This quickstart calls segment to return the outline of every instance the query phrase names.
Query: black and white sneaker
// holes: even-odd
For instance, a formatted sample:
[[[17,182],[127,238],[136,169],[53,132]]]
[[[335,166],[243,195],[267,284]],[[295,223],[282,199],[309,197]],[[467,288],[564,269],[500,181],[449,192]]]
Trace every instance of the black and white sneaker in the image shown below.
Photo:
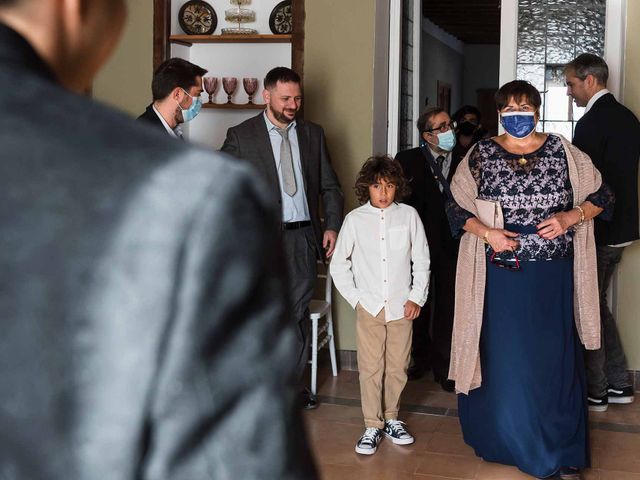
[[[378,445],[382,438],[382,432],[380,429],[372,427],[368,427],[358,441],[355,447],[356,453],[366,455],[371,455],[375,453]]]
[[[633,388],[630,386],[618,388],[613,386],[609,385],[607,389],[607,395],[609,403],[622,404],[628,404],[634,402],[634,395]]]
[[[406,445],[414,443],[414,438],[406,429],[406,425],[404,422],[397,420],[385,420],[384,434],[395,444],[400,445]]]
[[[609,399],[607,394],[600,397],[592,396],[588,396],[588,410],[594,412],[603,412],[607,411]]]

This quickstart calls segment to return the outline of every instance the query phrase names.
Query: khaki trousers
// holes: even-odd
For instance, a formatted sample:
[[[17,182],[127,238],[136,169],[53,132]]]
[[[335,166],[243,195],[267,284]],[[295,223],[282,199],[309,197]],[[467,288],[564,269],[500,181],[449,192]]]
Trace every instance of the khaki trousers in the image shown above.
[[[357,314],[356,326],[357,336],[357,356],[362,408],[366,427],[384,428],[384,420],[397,419],[401,394],[407,382],[407,370],[410,359],[412,332],[412,321],[405,319],[396,320],[386,323],[384,309],[375,317],[358,304],[356,308]]]

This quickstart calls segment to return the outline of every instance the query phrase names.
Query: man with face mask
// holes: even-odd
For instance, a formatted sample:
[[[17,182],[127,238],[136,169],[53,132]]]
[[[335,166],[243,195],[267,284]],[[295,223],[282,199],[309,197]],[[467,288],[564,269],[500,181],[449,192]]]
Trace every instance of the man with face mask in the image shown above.
[[[126,17],[126,0],[0,0],[0,105],[12,114],[0,118],[1,171],[0,180],[0,262],[2,269],[0,308],[3,329],[0,338],[0,478],[16,480],[253,479],[315,479],[290,383],[294,333],[287,320],[278,233],[273,227],[277,211],[264,186],[250,169],[214,152],[191,148],[83,96],[116,45]]]
[[[396,157],[402,166],[411,188],[411,194],[405,202],[417,209],[425,228],[432,260],[429,302],[414,322],[412,348],[413,365],[409,370],[409,379],[417,379],[431,368],[435,379],[445,391],[454,391],[454,384],[447,379],[448,375],[454,305],[455,275],[457,259],[458,241],[452,237],[445,209],[445,202],[450,196],[449,183],[461,159],[451,154],[456,143],[455,124],[443,108],[428,108],[420,116],[416,124],[421,136],[421,146],[398,153]],[[433,319],[432,328],[430,322],[431,314]]]
[[[147,107],[145,112],[137,119],[146,121],[164,130],[171,136],[183,139],[180,124],[190,121],[197,116],[202,106],[200,96],[203,90],[202,85],[202,78],[208,71],[181,58],[171,58],[162,63],[155,71],[152,82],[153,103]]]
[[[479,109],[472,105],[464,105],[453,114],[453,119],[457,125],[456,131],[457,135],[457,141],[453,151],[454,157],[463,157],[473,145],[482,139],[487,137],[488,133],[481,123],[482,115]]]
[[[264,82],[263,98],[267,107],[265,111],[235,127],[229,128],[222,150],[236,157],[250,162],[256,167],[268,184],[273,198],[281,208],[281,217],[278,227],[282,232],[289,283],[290,299],[293,305],[292,322],[297,332],[297,354],[296,363],[297,379],[301,382],[307,364],[310,341],[310,324],[308,306],[313,292],[316,275],[316,261],[329,258],[333,253],[343,215],[343,195],[336,175],[332,167],[322,127],[297,117],[302,101],[301,79],[297,73],[287,67],[276,67],[267,73]],[[300,402],[303,408],[310,409],[317,407],[316,397],[303,387]],[[324,224],[320,219],[320,202],[324,213]]]

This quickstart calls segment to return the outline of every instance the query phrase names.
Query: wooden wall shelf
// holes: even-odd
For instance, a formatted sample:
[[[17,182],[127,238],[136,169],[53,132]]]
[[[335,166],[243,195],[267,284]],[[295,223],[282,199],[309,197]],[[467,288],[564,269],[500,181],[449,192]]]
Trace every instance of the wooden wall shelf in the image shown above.
[[[224,103],[204,103],[202,108],[209,109],[224,109],[247,110],[249,109],[262,110],[266,108],[266,104],[240,104],[230,103],[232,104]]]
[[[292,43],[292,35],[255,34],[257,35],[171,35],[169,38],[170,42],[191,47],[194,43],[202,44],[219,43]]]

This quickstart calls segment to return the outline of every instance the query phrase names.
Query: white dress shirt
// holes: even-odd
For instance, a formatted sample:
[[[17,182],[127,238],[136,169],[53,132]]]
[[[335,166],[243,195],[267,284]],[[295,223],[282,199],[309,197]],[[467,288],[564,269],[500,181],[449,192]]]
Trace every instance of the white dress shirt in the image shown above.
[[[412,207],[404,204],[392,204],[384,209],[376,208],[368,203],[352,211],[346,216],[338,237],[336,248],[331,261],[330,270],[335,286],[341,294],[354,308],[359,303],[366,311],[375,316],[384,308],[386,321],[398,320],[404,318],[404,305],[408,299],[422,307],[427,299],[429,280],[429,267],[430,261],[428,245],[423,225],[416,210]]]
[[[595,93],[590,99],[587,104],[585,108],[585,114],[589,111],[598,99],[605,95],[609,93],[608,89],[605,88]]]
[[[268,118],[265,110],[264,116],[276,165],[281,193],[282,205],[282,220],[284,223],[310,220],[310,216],[307,201],[301,162],[300,152],[296,128],[296,121],[291,122],[287,127],[289,140],[290,144],[297,190],[293,196],[289,196],[284,190],[282,172],[280,160],[280,151],[282,140],[282,136],[278,133],[277,128]]]

